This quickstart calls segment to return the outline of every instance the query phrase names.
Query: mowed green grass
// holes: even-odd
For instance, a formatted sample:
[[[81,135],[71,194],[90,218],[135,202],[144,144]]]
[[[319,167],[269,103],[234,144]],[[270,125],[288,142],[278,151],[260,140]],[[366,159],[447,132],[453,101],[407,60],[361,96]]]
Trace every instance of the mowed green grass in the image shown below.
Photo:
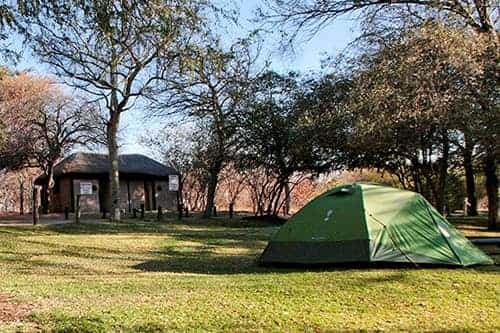
[[[129,222],[17,228],[9,227],[0,228],[0,294],[12,295],[16,302],[33,305],[33,313],[20,323],[0,323],[0,331],[120,332],[205,331],[249,332],[322,332],[355,330],[416,331],[500,331],[500,270],[498,266],[461,269],[392,269],[279,269],[257,267],[256,260],[276,227],[227,227],[199,221],[188,225],[171,223]]]

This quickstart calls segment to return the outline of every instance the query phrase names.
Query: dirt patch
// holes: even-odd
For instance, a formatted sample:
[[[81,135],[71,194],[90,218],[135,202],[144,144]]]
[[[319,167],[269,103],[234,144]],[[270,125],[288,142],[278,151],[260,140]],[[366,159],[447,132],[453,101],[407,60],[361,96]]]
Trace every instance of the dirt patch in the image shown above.
[[[15,302],[12,296],[4,294],[0,294],[0,323],[8,323],[12,322],[21,321],[28,316],[29,316],[34,306],[30,304],[24,304]]]

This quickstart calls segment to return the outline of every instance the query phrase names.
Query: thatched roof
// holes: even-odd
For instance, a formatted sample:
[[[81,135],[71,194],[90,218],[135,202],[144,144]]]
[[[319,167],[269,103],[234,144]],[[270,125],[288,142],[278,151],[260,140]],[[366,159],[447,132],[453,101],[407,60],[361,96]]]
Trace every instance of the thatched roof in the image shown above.
[[[54,167],[54,176],[59,176],[67,174],[81,174],[96,175],[109,174],[110,166],[108,156],[103,154],[83,153],[80,152],[70,155],[60,162]],[[152,159],[140,154],[127,154],[119,156],[119,170],[121,174],[144,175],[158,177],[168,177],[168,175],[177,174],[179,172],[171,167],[166,166]]]

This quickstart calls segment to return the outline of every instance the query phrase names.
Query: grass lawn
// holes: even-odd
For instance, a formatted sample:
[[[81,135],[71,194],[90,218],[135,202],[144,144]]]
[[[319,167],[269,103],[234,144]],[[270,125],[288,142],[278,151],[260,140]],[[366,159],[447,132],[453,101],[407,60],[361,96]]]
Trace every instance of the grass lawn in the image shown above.
[[[417,331],[500,331],[500,266],[461,269],[277,269],[257,267],[255,261],[275,228],[251,226],[233,227],[198,221],[185,225],[172,223],[134,222],[71,225],[31,227],[0,227],[0,296],[13,298],[8,303],[32,308],[31,313],[20,322],[0,324],[0,331],[123,332],[197,331],[312,332],[356,330]]]

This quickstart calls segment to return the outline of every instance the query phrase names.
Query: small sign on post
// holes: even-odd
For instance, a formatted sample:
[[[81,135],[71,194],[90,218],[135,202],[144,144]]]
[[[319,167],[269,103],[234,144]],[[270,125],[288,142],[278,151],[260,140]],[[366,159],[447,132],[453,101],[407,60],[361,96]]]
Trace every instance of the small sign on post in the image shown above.
[[[82,200],[82,196],[83,197],[94,194],[94,187],[92,182],[86,181],[81,181],[79,185],[79,186],[80,191],[76,196],[75,219],[75,223],[79,223],[81,218]],[[105,215],[105,211],[103,211],[104,213]]]
[[[169,191],[178,191],[179,189],[179,176],[177,175],[169,175]]]
[[[93,190],[92,187],[93,187],[91,182],[81,182],[80,185],[80,195],[91,195],[93,194]]]

